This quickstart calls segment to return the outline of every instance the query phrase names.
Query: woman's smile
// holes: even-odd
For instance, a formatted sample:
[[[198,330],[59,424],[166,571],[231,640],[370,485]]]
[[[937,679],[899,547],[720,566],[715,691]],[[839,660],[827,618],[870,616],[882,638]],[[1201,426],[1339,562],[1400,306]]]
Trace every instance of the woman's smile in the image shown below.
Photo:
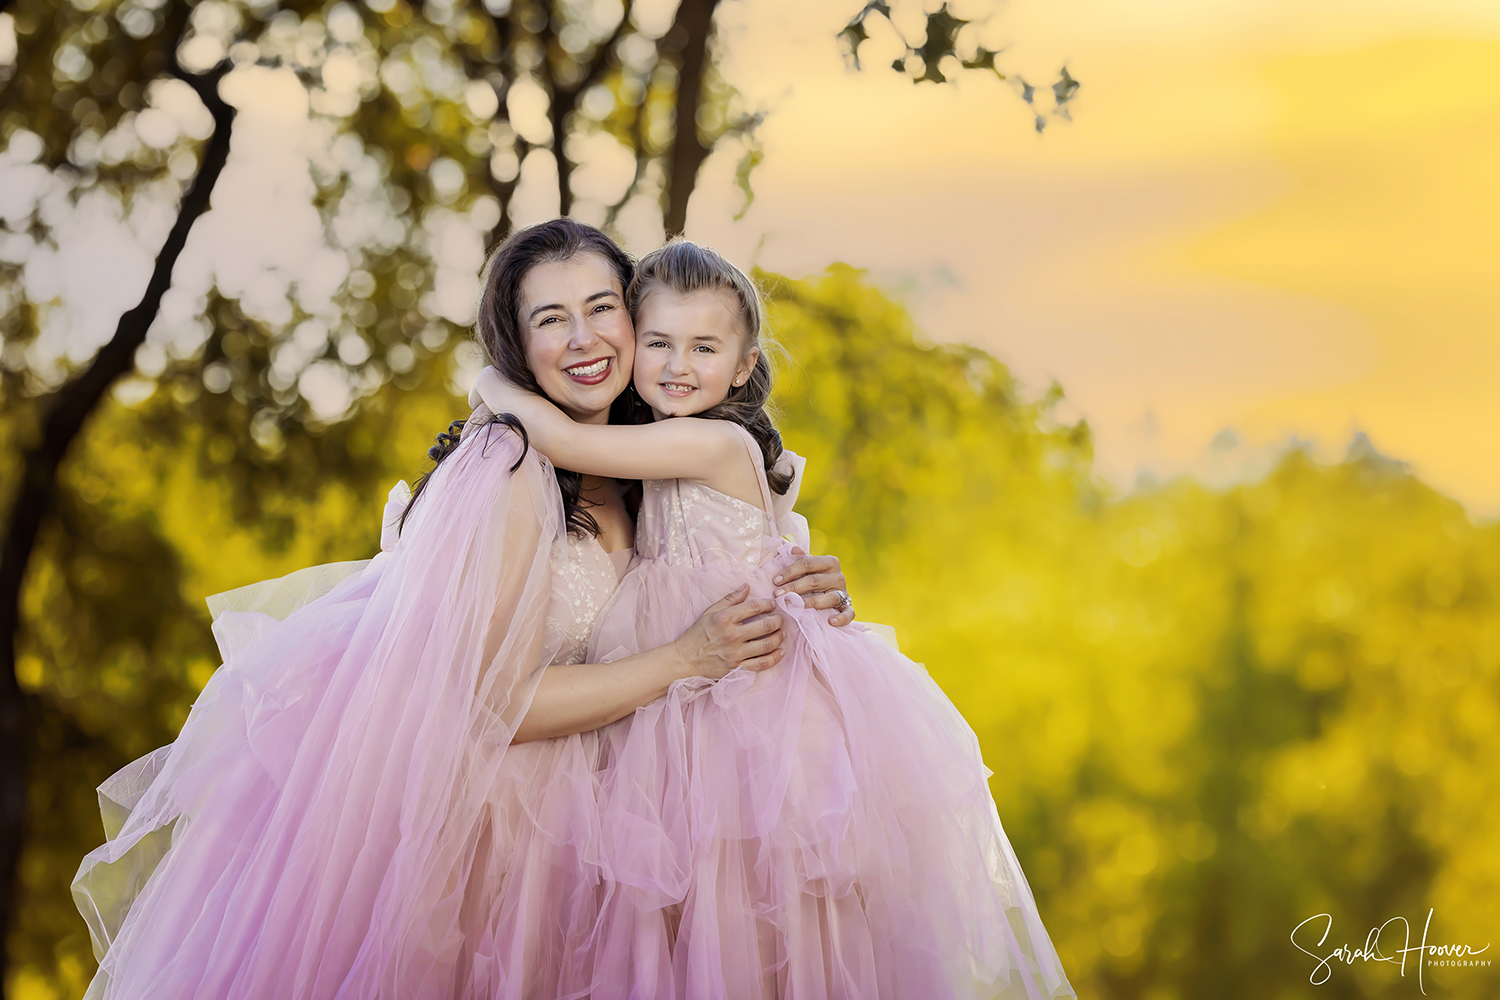
[[[570,378],[582,384],[589,385],[595,385],[601,383],[607,379],[614,361],[613,356],[594,359],[576,364],[563,369],[564,373]]]

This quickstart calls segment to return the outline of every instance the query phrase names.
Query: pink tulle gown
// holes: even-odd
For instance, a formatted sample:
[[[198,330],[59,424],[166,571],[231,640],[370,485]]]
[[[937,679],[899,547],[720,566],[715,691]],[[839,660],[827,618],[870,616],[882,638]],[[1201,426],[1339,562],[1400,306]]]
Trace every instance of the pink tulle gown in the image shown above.
[[[139,1000],[467,999],[587,997],[594,973],[592,943],[600,896],[596,791],[602,745],[599,733],[510,745],[545,663],[582,660],[594,616],[617,584],[617,571],[596,541],[565,535],[559,492],[548,463],[532,450],[513,473],[520,447],[514,436],[493,428],[468,437],[438,469],[393,549],[371,562],[318,567],[228,596],[214,626],[225,657],[174,743],[124,769],[99,789],[109,841],[85,858],[73,888],[102,964],[87,996]]]
[[[790,595],[777,602],[792,622],[787,657],[759,675],[737,670],[715,683],[699,678],[676,682],[665,697],[607,730],[612,760],[598,792],[605,892],[596,939],[594,998],[923,1000],[1073,996],[992,802],[975,734],[924,670],[861,625],[838,629]],[[764,510],[690,481],[647,481],[637,526],[637,561],[600,617],[588,658],[601,663],[678,637],[708,605],[748,580],[757,596],[768,596],[800,528],[789,497],[775,498],[759,471]],[[746,432],[749,460],[761,471],[761,452]]]

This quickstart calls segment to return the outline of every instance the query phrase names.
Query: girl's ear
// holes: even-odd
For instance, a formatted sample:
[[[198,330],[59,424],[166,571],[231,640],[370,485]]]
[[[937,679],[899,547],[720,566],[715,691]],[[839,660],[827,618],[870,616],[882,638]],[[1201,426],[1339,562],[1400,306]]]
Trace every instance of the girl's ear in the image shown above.
[[[733,382],[734,386],[742,386],[748,379],[749,375],[754,369],[761,353],[757,346],[752,346],[743,358],[736,370]]]

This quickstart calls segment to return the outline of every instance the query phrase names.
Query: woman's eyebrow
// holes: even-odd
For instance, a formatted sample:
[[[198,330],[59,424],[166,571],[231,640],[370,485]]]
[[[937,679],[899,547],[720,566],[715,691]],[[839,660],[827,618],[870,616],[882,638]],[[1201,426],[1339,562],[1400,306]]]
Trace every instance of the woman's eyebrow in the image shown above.
[[[539,313],[550,310],[565,310],[565,306],[559,303],[536,305],[528,315],[528,320],[535,317]],[[590,294],[585,300],[585,304],[607,297],[620,298],[620,294],[610,288]]]

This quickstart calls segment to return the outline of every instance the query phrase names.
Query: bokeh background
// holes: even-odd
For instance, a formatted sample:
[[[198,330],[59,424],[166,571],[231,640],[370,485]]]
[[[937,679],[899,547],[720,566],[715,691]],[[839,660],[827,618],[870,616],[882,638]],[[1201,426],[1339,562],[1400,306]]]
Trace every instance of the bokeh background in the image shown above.
[[[1500,936],[1500,399],[1500,8],[1480,0],[1023,0],[934,4],[791,0],[0,0],[0,510],[0,924],[8,998],[80,997],[95,963],[66,888],[83,853],[102,839],[93,787],[120,765],[170,740],[217,662],[203,597],[313,563],[372,555],[386,489],[425,470],[425,447],[456,416],[481,358],[467,334],[484,249],[512,227],[563,212],[609,227],[636,253],[681,230],[760,270],[784,357],[776,402],[788,444],[811,460],[801,503],[818,547],[842,557],[863,617],[893,624],[979,732],[1000,812],[1079,996],[1114,999],[1420,997],[1415,964],[1339,963],[1322,985],[1288,936],[1308,916],[1332,915],[1322,955],[1396,916],[1476,951]],[[1426,995],[1476,999],[1500,992],[1494,968],[1423,968]]]

